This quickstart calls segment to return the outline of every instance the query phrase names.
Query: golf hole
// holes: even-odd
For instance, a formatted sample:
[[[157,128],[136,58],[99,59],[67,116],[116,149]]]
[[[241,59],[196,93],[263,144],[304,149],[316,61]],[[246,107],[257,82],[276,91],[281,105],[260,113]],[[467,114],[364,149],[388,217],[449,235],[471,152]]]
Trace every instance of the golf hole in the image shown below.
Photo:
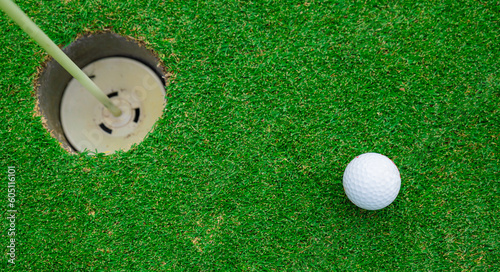
[[[168,78],[167,74],[159,59],[155,54],[140,43],[130,38],[107,32],[85,35],[62,50],[90,77],[122,112],[121,116],[115,117],[94,97],[54,60],[49,60],[41,71],[36,82],[37,111],[42,117],[44,125],[54,138],[58,140],[63,148],[72,153],[86,151],[100,153],[111,154],[119,150],[127,151],[135,144],[139,144],[154,127],[155,123],[162,115],[165,105],[165,88]]]

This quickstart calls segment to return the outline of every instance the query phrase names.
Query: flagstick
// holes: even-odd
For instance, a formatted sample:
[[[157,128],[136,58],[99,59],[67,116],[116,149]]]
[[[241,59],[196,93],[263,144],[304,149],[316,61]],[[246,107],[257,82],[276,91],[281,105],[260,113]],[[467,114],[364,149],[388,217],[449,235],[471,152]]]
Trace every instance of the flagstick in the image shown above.
[[[10,0],[0,0],[0,8],[31,37],[68,72],[101,103],[116,117],[120,116],[122,112],[86,74],[47,36],[16,4]]]

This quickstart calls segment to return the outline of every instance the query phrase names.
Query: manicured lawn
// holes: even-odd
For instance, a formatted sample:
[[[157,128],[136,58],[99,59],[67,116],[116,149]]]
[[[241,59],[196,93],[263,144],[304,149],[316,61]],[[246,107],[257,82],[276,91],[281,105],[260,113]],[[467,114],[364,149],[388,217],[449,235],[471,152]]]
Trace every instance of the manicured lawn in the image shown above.
[[[4,15],[0,13],[0,148],[2,232],[0,244],[6,254],[8,245],[7,166],[17,166],[16,265],[9,265],[7,254],[0,260],[0,267],[28,271],[143,271],[150,269],[181,271],[213,270],[284,271],[362,270],[437,271],[500,271],[500,146],[500,3],[494,1],[375,1],[201,1],[17,1],[21,8],[59,45],[69,45],[79,34],[107,29],[142,40],[160,56],[174,76],[167,89],[168,103],[156,129],[138,147],[109,156],[72,155],[63,150],[44,128],[34,109],[36,101],[33,82],[47,54]],[[401,171],[402,187],[396,202],[376,212],[359,209],[346,198],[342,185],[342,173],[350,160],[364,152],[380,152],[393,160]]]

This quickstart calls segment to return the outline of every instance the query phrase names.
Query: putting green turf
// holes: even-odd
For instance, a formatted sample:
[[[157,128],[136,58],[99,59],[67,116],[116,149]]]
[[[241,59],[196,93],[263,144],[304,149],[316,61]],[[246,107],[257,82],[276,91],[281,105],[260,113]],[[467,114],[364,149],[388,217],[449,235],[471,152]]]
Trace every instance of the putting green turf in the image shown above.
[[[16,265],[8,265],[6,255],[1,259],[0,267],[25,271],[123,270],[138,271],[153,269],[182,271],[205,270],[307,270],[495,271],[500,269],[499,200],[500,10],[499,2],[453,1],[416,2],[412,1],[377,2],[319,1],[225,1],[84,1],[17,1],[21,8],[59,45],[69,45],[80,33],[108,29],[143,40],[158,53],[174,76],[167,89],[168,103],[155,131],[133,150],[109,156],[72,155],[63,150],[34,115],[35,100],[33,86],[36,73],[47,55],[2,13],[0,17],[0,115],[0,147],[2,232],[0,244],[6,254],[9,243],[7,213],[7,165],[17,166]],[[346,198],[342,186],[342,172],[352,158],[364,152],[379,152],[393,159],[402,174],[402,188],[396,201],[385,209],[376,212],[358,209]]]

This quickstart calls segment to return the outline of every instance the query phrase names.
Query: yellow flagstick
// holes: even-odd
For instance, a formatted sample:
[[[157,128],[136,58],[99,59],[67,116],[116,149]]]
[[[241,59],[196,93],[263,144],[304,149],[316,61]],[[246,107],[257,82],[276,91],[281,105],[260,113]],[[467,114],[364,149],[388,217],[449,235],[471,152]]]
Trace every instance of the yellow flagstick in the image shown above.
[[[68,72],[101,103],[116,117],[120,116],[122,113],[121,111],[83,71],[52,41],[16,4],[10,0],[0,0],[0,8],[31,37]]]

